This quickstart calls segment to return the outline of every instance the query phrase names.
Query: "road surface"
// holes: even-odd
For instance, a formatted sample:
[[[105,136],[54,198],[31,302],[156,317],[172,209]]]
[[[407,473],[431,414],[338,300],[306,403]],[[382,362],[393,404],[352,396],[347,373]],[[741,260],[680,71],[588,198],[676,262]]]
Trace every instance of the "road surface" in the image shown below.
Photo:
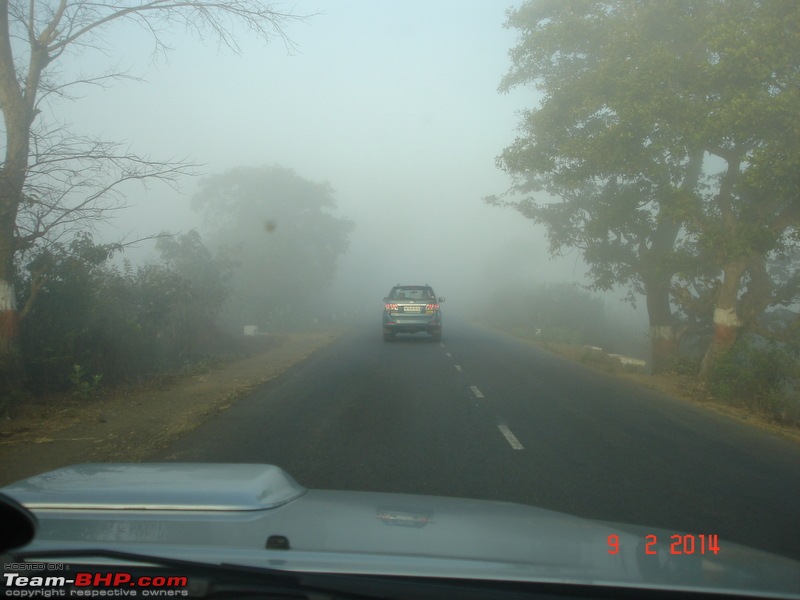
[[[158,454],[150,460],[269,463],[279,465],[306,487],[442,495],[518,502],[596,519],[647,525],[696,534],[707,534],[800,559],[800,445],[571,362],[519,340],[462,323],[450,323],[441,344],[420,333],[383,343],[379,328],[362,328],[350,332]]]

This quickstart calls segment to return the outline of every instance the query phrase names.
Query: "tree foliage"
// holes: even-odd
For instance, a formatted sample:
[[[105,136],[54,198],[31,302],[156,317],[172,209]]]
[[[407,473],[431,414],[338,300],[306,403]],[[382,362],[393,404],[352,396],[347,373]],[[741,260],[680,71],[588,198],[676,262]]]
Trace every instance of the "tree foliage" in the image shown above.
[[[303,178],[290,169],[276,167],[240,168],[205,179],[193,200],[194,207],[204,214],[211,244],[224,250],[238,264],[231,281],[231,296],[227,311],[227,322],[236,330],[246,323],[271,328],[305,323],[317,316],[317,312],[325,304],[323,294],[334,279],[337,259],[348,248],[348,236],[353,227],[353,222],[334,215],[335,203],[331,187],[326,183],[316,183]]]
[[[532,85],[541,93],[541,104],[522,113],[519,138],[498,157],[498,165],[514,177],[509,193],[489,202],[513,207],[529,218],[546,225],[553,253],[564,247],[581,248],[595,286],[604,290],[620,284],[646,296],[657,362],[659,336],[672,337],[675,305],[688,310],[712,302],[704,317],[718,319],[709,355],[719,346],[734,342],[737,330],[756,321],[766,308],[796,296],[796,277],[780,282],[768,267],[782,257],[797,266],[797,234],[800,221],[800,133],[796,115],[800,113],[800,5],[792,0],[570,1],[533,0],[509,12],[508,26],[520,31],[519,43],[510,52],[512,65],[499,89]],[[662,367],[668,357],[661,352]]]

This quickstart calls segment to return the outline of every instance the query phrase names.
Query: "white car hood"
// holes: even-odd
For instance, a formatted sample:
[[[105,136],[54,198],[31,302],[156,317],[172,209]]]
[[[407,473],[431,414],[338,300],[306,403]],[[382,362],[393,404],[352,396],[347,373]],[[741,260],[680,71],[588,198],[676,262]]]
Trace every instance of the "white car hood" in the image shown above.
[[[669,538],[678,532],[584,519],[552,511],[510,503],[399,494],[314,490],[305,489],[276,466],[247,464],[106,464],[70,466],[27,479],[0,490],[30,509],[40,521],[36,539],[23,550],[108,549],[217,564],[231,563],[298,571],[423,576],[604,585],[677,590],[701,590],[800,599],[800,562],[718,540],[720,552],[677,556],[670,553]],[[656,556],[645,554],[646,535],[657,535]],[[619,535],[619,553],[609,554],[608,536]]]

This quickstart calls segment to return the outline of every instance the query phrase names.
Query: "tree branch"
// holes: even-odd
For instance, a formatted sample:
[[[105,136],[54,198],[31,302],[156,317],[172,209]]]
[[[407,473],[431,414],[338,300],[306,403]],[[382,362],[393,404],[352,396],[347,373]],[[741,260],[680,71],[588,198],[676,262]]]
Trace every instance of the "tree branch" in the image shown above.
[[[94,13],[87,22],[48,47],[49,52],[57,52],[110,22],[130,17],[139,17],[139,23],[151,26],[147,13],[161,13],[162,17],[168,21],[177,20],[188,26],[199,30],[202,26],[209,27],[223,44],[235,52],[239,49],[229,30],[223,27],[215,14],[231,16],[243,22],[252,30],[265,39],[269,39],[274,30],[290,48],[291,44],[283,31],[283,26],[287,21],[307,18],[309,15],[302,16],[274,11],[257,0],[232,0],[228,2],[210,2],[202,0],[154,0],[149,2],[127,6],[97,5],[86,2],[75,2],[76,9],[71,23],[79,22],[82,11]],[[186,12],[198,16],[199,22],[194,22]],[[102,9],[111,9],[110,14],[99,16]]]

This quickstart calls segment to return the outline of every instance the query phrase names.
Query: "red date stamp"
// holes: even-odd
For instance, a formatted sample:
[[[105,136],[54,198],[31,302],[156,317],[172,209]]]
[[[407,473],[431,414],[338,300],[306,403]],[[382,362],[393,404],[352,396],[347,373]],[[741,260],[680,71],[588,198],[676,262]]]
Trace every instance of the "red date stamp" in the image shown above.
[[[718,534],[675,534],[669,536],[668,549],[670,555],[718,554],[720,550]],[[654,555],[658,554],[659,541],[657,536],[653,534],[645,535],[644,552],[648,555]],[[607,553],[614,555],[620,553],[620,539],[618,535],[610,534],[607,539],[609,548]]]

